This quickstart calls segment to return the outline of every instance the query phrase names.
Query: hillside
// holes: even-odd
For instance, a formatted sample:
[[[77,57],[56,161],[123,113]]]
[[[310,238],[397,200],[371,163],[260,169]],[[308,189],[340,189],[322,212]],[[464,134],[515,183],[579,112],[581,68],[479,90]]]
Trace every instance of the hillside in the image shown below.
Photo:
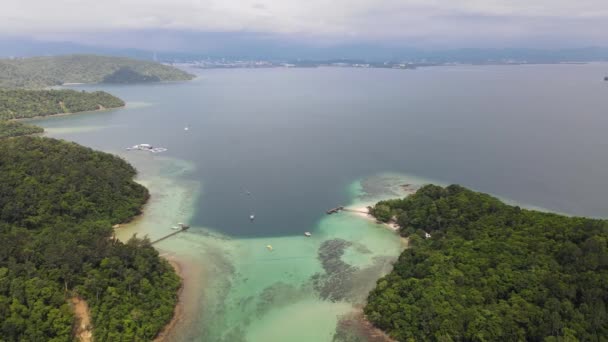
[[[66,113],[71,113],[121,107],[125,105],[124,101],[114,96],[102,91],[89,92],[70,90],[35,90],[13,89],[0,89],[0,120],[7,119],[17,119]]]
[[[0,340],[5,341],[72,341],[73,314],[68,303],[71,298],[85,298],[91,309],[93,335],[96,341],[150,341],[171,318],[176,303],[179,280],[171,267],[146,240],[132,239],[125,244],[112,238],[112,224],[128,221],[140,212],[148,197],[147,189],[132,180],[136,172],[133,167],[118,157],[59,140],[35,137],[21,137],[0,140]]]
[[[174,81],[191,80],[193,76],[179,69],[153,62],[137,60],[128,58],[90,55],[70,55],[68,56],[38,57],[15,59],[0,59],[0,88],[5,87],[41,88],[69,83],[99,83],[122,68],[127,70],[136,75],[134,82],[141,78],[159,81]]]
[[[403,252],[391,273],[378,281],[376,289],[371,292],[365,312],[370,321],[400,341],[604,341],[608,335],[608,318],[606,307],[608,300],[608,221],[564,216],[527,210],[505,204],[495,198],[454,185],[445,188],[429,185],[408,198],[380,202],[372,210],[376,217],[385,221],[395,217],[401,228],[401,235],[409,236],[412,247]]]
[[[150,76],[142,74],[128,67],[122,67],[110,75],[105,76],[102,82],[105,83],[123,84],[138,83],[144,83],[159,82],[160,78],[157,76]]]
[[[21,122],[13,121],[4,121],[0,120],[0,139],[10,137],[14,137],[23,135],[27,135],[44,132],[43,128],[38,126],[25,124]]]

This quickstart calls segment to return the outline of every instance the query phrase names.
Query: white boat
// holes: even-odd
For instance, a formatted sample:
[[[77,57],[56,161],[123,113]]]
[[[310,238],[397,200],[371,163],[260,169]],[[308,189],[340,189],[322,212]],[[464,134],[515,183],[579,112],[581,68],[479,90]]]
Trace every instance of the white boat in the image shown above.
[[[309,232],[305,232],[304,234],[306,237],[310,237],[313,235]]]
[[[189,127],[185,127],[184,130],[184,131],[188,131],[189,129]]]
[[[127,147],[126,150],[135,150],[148,151],[154,153],[158,153],[167,151],[167,149],[162,147],[153,147],[152,145],[148,144],[138,144],[131,147]]]
[[[253,214],[250,215],[250,219],[252,222],[255,218],[255,215]]]
[[[174,226],[170,228],[173,230],[177,230],[181,229],[181,228],[177,226]]]

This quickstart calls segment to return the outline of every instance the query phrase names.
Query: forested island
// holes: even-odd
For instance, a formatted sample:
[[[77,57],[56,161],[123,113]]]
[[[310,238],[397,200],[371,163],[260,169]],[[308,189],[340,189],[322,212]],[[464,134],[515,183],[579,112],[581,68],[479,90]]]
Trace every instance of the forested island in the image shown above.
[[[0,120],[28,118],[58,114],[82,112],[121,107],[125,105],[124,101],[108,93],[101,91],[90,92],[71,90],[36,90],[14,89],[0,89]]]
[[[403,252],[391,273],[377,282],[377,287],[371,293],[364,311],[369,321],[400,341],[603,341],[608,335],[608,316],[605,308],[608,298],[608,221],[566,216],[523,209],[505,204],[493,197],[454,185],[443,188],[429,184],[407,198],[378,202],[370,212],[382,221],[397,220],[401,235],[409,237],[411,247]]]
[[[121,57],[117,57],[90,55],[70,55],[68,56],[58,56],[6,59],[0,59],[0,88],[41,88],[69,83],[100,83],[110,78],[118,79],[122,83],[131,83],[155,81],[179,81],[190,80],[195,76],[176,68],[158,63]],[[121,77],[120,70],[128,70],[129,77]]]
[[[89,149],[73,143],[41,137],[19,137],[0,140],[0,338],[4,341],[73,341],[74,315],[68,303],[71,298],[82,298],[87,301],[91,309],[93,336],[96,341],[140,341],[153,339],[172,316],[177,297],[180,280],[170,265],[158,255],[147,239],[132,239],[124,244],[113,237],[112,224],[126,222],[139,213],[149,196],[146,189],[132,180],[136,173],[134,168],[118,157]]]

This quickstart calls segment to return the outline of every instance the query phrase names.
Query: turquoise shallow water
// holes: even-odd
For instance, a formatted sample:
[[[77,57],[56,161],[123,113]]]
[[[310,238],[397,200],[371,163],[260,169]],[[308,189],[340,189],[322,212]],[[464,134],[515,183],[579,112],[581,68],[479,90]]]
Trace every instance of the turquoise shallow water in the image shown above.
[[[188,289],[188,294],[197,293],[201,296],[185,296],[198,303],[187,303],[185,314],[188,318],[169,337],[177,340],[227,341],[332,341],[338,319],[364,303],[367,294],[380,276],[390,270],[391,264],[404,246],[396,234],[385,227],[351,213],[342,213],[329,216],[322,216],[309,239],[303,235],[279,237],[231,238],[206,227],[192,227],[190,231],[159,243],[158,248],[169,253],[176,259],[185,261],[188,284],[197,290]],[[152,199],[146,210],[146,215],[134,224],[119,229],[119,237],[126,238],[134,233],[147,234],[153,239],[167,233],[167,227],[178,220],[187,220],[192,214],[192,199],[199,190],[204,197],[204,186],[173,179],[174,175],[188,172],[190,165],[179,161],[167,159],[156,162],[163,165],[156,169],[159,174],[151,174],[154,169],[148,165],[148,174],[142,174],[142,182],[152,190]],[[386,185],[388,177],[394,182],[413,182],[404,176],[391,175],[365,181]],[[353,204],[362,204],[369,194],[358,191]],[[343,248],[343,255],[323,256],[319,254],[323,249],[332,253]],[[361,182],[355,181],[350,188],[361,188]],[[389,195],[392,191],[387,187],[384,192]]]
[[[608,165],[606,85],[601,80],[606,65],[425,68],[416,71],[329,69],[217,70],[203,72],[197,80],[185,83],[102,87],[128,101],[125,109],[37,120],[50,135],[123,156],[140,170],[139,180],[151,190],[152,198],[143,217],[116,232],[124,240],[134,233],[156,239],[168,233],[177,222],[191,222],[191,230],[157,244],[162,253],[180,261],[186,282],[182,318],[169,341],[332,341],[338,320],[362,304],[367,293],[404,247],[394,232],[352,213],[325,216],[325,210],[339,205],[364,206],[384,198],[405,196],[403,184],[458,183],[522,203],[570,214],[605,216],[608,204],[604,199],[608,186],[603,177]],[[142,142],[169,148],[165,153],[155,155],[124,149]],[[303,236],[305,230],[314,233],[310,239]],[[252,212],[257,216],[253,224],[248,218]],[[84,85],[81,89],[97,89],[101,87]]]

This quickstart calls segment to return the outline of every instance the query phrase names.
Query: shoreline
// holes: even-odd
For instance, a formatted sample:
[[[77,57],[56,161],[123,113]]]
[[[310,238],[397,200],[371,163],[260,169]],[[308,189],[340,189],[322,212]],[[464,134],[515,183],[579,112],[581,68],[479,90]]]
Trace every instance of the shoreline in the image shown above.
[[[149,205],[151,196],[149,196],[145,203],[143,205],[140,213],[132,217],[127,221],[119,223],[117,223],[112,226],[113,230],[113,235],[116,236],[116,231],[119,230],[123,230],[123,229],[136,224],[143,219],[145,212],[145,208]],[[139,184],[143,186],[143,184],[139,183],[137,184]]]
[[[180,279],[180,286],[177,293],[177,302],[174,308],[173,315],[171,319],[156,336],[153,341],[156,342],[161,342],[168,338],[175,330],[178,323],[182,320],[184,313],[184,289],[186,281],[184,277],[182,264],[175,257],[167,255],[160,255],[160,257],[168,262],[173,268],[175,272]]]
[[[361,324],[362,328],[367,332],[367,336],[374,341],[393,342],[398,342],[398,341],[389,336],[387,333],[373,325],[373,323],[368,320],[366,316],[361,309],[359,320],[359,324]]]
[[[351,338],[357,340],[362,339],[369,342],[399,342],[392,338],[382,330],[374,326],[367,318],[363,311],[363,307],[358,307],[348,314],[339,319],[337,329],[337,333],[344,336],[346,339]]]
[[[159,249],[153,246],[151,247],[158,251],[159,251],[159,257],[168,262],[169,263],[180,280],[180,286],[177,292],[177,301],[174,307],[173,314],[171,318],[158,333],[152,342],[161,342],[166,340],[175,330],[177,325],[183,318],[185,309],[184,306],[184,287],[186,286],[187,280],[184,276],[184,267],[183,262],[173,255],[170,255],[165,253],[161,254]],[[150,202],[150,196],[143,205],[141,213],[131,218],[129,221],[113,226],[114,236],[116,235],[116,230],[118,230],[136,224],[143,219],[146,209]]]
[[[363,311],[363,307],[358,307],[347,317],[346,317],[337,324],[339,329],[341,324],[343,328],[350,330],[356,336],[362,337],[371,342],[399,342],[392,338],[385,332],[369,321]],[[345,208],[352,214],[358,217],[371,222],[381,225],[395,233],[399,236],[402,245],[404,249],[409,248],[409,239],[400,235],[399,232],[400,226],[395,222],[391,220],[391,222],[384,222],[378,221],[375,217],[370,214],[368,206],[352,205]]]
[[[172,317],[157,334],[152,341],[157,342],[168,341],[168,339],[176,330],[176,326],[181,321],[184,316],[185,308],[185,294],[184,289],[189,281],[184,275],[184,270],[185,266],[183,260],[181,261],[174,255],[163,253],[157,247],[151,246],[159,252],[159,257],[169,263],[180,280],[180,285],[177,291],[177,301],[174,307]],[[136,225],[143,220],[144,216],[148,210],[151,202],[152,195],[150,192],[149,195],[143,205],[142,205],[140,213],[132,217],[127,221],[113,225],[113,236],[118,239],[116,236],[116,231],[124,229]],[[147,186],[136,180],[137,183],[145,187],[149,190]],[[137,236],[136,232],[131,236]]]
[[[117,223],[112,226],[113,232],[113,236],[116,240],[116,231],[121,230],[132,225],[136,224],[143,219],[146,209],[149,205],[151,199],[151,195],[148,189],[148,196],[142,206],[139,213],[137,215],[133,216],[126,221]],[[138,184],[142,185],[147,189],[144,184],[142,184],[136,180],[133,180]],[[115,153],[110,153],[121,158],[123,157]]]
[[[371,221],[375,223],[380,224],[393,231],[398,232],[400,228],[398,224],[394,222],[381,222],[371,215],[367,206],[350,206],[345,208],[349,210],[347,212],[351,213],[366,220]]]
[[[44,119],[48,118],[57,117],[61,117],[73,115],[92,113],[102,112],[126,108],[127,104],[125,102],[125,105],[117,107],[105,107],[98,109],[94,110],[82,111],[78,112],[60,113],[42,115],[38,115],[33,117],[23,118],[14,118],[8,120],[20,121],[24,121]]]

